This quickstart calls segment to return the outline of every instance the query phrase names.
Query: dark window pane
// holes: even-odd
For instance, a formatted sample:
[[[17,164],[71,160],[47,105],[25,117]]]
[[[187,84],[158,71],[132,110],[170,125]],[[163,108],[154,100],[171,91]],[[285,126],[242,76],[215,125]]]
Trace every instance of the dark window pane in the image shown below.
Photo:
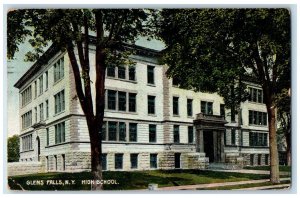
[[[175,153],[175,157],[174,155],[175,161],[175,168],[180,168],[181,167],[180,164],[181,164],[180,160],[181,154],[179,153]]]
[[[154,66],[147,66],[147,80],[148,84],[154,84]]]
[[[194,135],[193,126],[188,126],[188,143],[193,143],[194,141]]]
[[[110,90],[107,91],[108,95],[108,109],[115,110],[116,110],[116,91]]]
[[[129,93],[129,111],[132,112],[136,112],[136,94],[134,93]]]
[[[123,154],[115,154],[115,169],[123,169]]]
[[[173,115],[178,115],[179,113],[178,103],[179,99],[178,97],[173,97]]]
[[[115,122],[108,122],[108,137],[109,135],[108,140],[111,141],[116,141],[117,139],[117,135],[116,137],[117,131],[117,123]]]
[[[150,124],[149,127],[149,142],[156,142],[156,125],[154,125]]]
[[[187,114],[188,116],[192,116],[193,112],[193,100],[191,99],[187,99]]]
[[[225,105],[224,104],[220,104],[220,114],[221,116],[225,116]]]
[[[115,67],[111,66],[108,66],[107,69],[107,76],[111,77],[115,77]]]
[[[130,68],[129,66],[129,80],[135,81],[136,80],[135,77],[136,79],[135,75],[136,71],[135,67],[131,66]]]
[[[148,96],[148,114],[155,114],[155,96]]]
[[[118,101],[119,99],[118,103],[119,107],[118,107],[120,111],[126,111],[126,92],[118,92]]]
[[[207,105],[207,114],[208,114],[212,115],[213,113],[213,103],[212,102],[208,102]]]
[[[106,135],[106,131],[107,129],[106,128],[107,122],[103,122],[102,129],[101,130],[102,140],[105,141],[107,140],[106,137],[107,139]]]
[[[134,169],[138,168],[138,154],[130,154],[131,168]]]
[[[119,122],[119,141],[126,141],[126,124],[123,122]]]
[[[236,138],[235,135],[236,137],[236,133],[235,129],[231,129],[231,144],[234,145],[236,144],[236,140],[235,142]]]
[[[137,124],[135,123],[129,123],[129,141],[134,142],[138,141],[137,140]]]
[[[126,77],[126,68],[123,66],[119,66],[118,69],[118,78],[123,79],[127,78]]]
[[[101,158],[102,156],[102,170],[107,170],[107,154],[102,154]]]
[[[179,126],[180,125],[174,125],[173,134],[174,139],[174,143],[179,143],[180,141]]]
[[[150,168],[157,168],[157,154],[150,154]]]

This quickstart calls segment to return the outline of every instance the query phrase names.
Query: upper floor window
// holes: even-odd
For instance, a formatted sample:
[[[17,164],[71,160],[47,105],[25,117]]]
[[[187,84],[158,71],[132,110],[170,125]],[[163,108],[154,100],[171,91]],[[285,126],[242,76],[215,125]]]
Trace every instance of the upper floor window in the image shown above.
[[[155,114],[155,96],[148,95],[148,114]]]
[[[38,114],[37,109],[37,107],[34,107],[35,119],[35,123],[37,123]]]
[[[135,77],[136,73],[136,69],[135,66],[129,66],[129,80],[134,81],[136,80],[136,75]]]
[[[55,143],[57,144],[65,142],[65,122],[61,122],[63,123],[56,124],[55,127]]]
[[[39,94],[40,96],[43,92],[43,76],[42,74],[39,78]]]
[[[129,112],[136,112],[136,93],[129,93]]]
[[[116,110],[116,91],[110,90],[107,91],[108,95],[108,103],[107,103],[108,105],[108,109],[115,110]]]
[[[25,89],[21,94],[21,101],[22,107],[29,103],[32,99],[32,94],[31,85]]]
[[[48,88],[48,71],[46,71],[45,74],[45,90],[49,89]]]
[[[65,94],[63,89],[62,91],[58,93],[55,96],[54,94],[55,104],[55,114],[59,113],[65,110]]]
[[[129,123],[129,141],[132,142],[137,142],[137,124],[135,123]]]
[[[249,110],[249,124],[256,125],[260,125],[267,126],[267,113],[265,112],[255,111]]]
[[[34,96],[36,99],[37,95],[37,81],[35,81],[34,84]]]
[[[123,92],[119,91],[118,94],[118,105],[119,111],[126,111],[126,100],[127,102],[126,97],[126,92]]]
[[[192,116],[193,112],[193,100],[191,99],[187,99],[187,116]]]
[[[129,123],[129,129],[127,130],[128,126],[127,123],[123,122],[107,121],[106,120],[103,124],[102,129],[102,140],[105,141],[128,141],[127,135],[128,137],[129,135],[129,141],[132,142],[136,142],[137,140],[137,124],[135,123]],[[108,140],[107,138],[108,136]]]
[[[121,79],[126,79],[126,70],[125,66],[118,66],[118,78]]]
[[[179,115],[179,97],[173,97],[173,115]]]
[[[49,117],[49,102],[47,99],[45,103],[46,107],[46,119],[50,118]]]
[[[150,124],[149,127],[149,142],[156,142],[156,125]]]
[[[220,115],[224,117],[225,117],[225,105],[224,104],[220,104]]]
[[[50,141],[49,136],[49,128],[46,128],[46,146],[49,146]]]
[[[267,146],[268,144],[268,135],[267,133],[253,132],[249,132],[249,146]]]
[[[231,129],[231,145],[236,145],[236,130],[235,129]]]
[[[180,140],[179,125],[174,125],[173,132],[174,143],[179,143],[180,141]]]
[[[213,115],[213,102],[201,101],[201,112],[205,114]]]
[[[32,134],[28,134],[30,135],[23,136],[22,139],[22,151],[28,151],[33,149],[32,144]]]
[[[64,57],[63,57],[57,61],[54,65],[54,83],[63,78],[64,76]]]
[[[111,110],[126,111],[132,112],[136,112],[136,93],[130,93],[119,91],[112,90],[108,90],[106,91],[107,95],[107,109]],[[129,100],[127,100],[127,97],[129,97]]]
[[[250,87],[249,90],[249,101],[260,103],[263,103],[263,94],[261,89],[258,89]]]
[[[135,66],[131,65],[127,66],[128,65],[122,65],[118,66],[108,66],[106,70],[106,73],[107,77],[111,77],[114,78],[127,80],[131,81],[135,81],[136,79],[136,77]]]
[[[194,141],[194,131],[193,126],[188,126],[188,143],[193,143]]]
[[[115,77],[115,67],[111,66],[108,66],[107,69],[107,76],[111,77]]]
[[[44,119],[44,106],[42,102],[39,106],[40,112],[40,121],[43,121]]]
[[[155,84],[154,73],[154,68],[156,67],[152,66],[149,66],[148,64],[147,69],[147,83],[150,84]]]
[[[179,78],[174,76],[172,79],[172,85],[178,87],[180,85],[179,81],[180,83],[180,79]]]
[[[25,129],[31,126],[32,124],[32,112],[31,110],[21,116],[22,122],[22,129]]]

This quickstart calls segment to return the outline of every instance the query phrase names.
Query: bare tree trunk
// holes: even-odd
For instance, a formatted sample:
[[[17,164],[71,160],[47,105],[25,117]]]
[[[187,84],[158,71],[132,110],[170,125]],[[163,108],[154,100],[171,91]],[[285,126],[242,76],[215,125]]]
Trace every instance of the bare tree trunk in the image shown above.
[[[270,103],[268,104],[267,105],[268,116],[269,132],[269,140],[270,160],[270,181],[274,184],[280,183],[279,170],[277,142],[276,135],[276,125],[275,106],[273,105],[269,105]]]

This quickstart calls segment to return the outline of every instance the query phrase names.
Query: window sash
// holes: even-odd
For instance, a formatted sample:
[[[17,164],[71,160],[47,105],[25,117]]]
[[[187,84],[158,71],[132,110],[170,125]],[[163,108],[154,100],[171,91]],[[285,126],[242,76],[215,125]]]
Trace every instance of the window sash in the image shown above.
[[[134,93],[129,93],[129,112],[136,112],[136,94]]]
[[[118,105],[119,111],[126,111],[126,92],[120,92],[119,90],[118,94],[118,98],[119,102],[118,100]]]
[[[150,154],[150,168],[157,168],[157,154]]]
[[[148,66],[147,69],[147,83],[150,84],[154,84],[154,66]]]
[[[108,90],[108,109],[112,110],[116,110],[116,91],[110,90]]]
[[[115,154],[115,169],[123,169],[123,154]]]
[[[155,114],[155,96],[148,96],[148,114]]]
[[[193,100],[191,99],[187,99],[187,114],[188,116],[192,116],[193,112]]]
[[[156,142],[156,125],[149,125],[149,142]]]
[[[123,66],[118,66],[118,78],[122,79],[126,79],[126,68]]]
[[[179,107],[178,109],[179,102],[179,98],[177,97],[173,97],[173,115],[178,115],[179,113]]]
[[[126,141],[126,124],[123,122],[119,122],[119,141]]]
[[[180,141],[179,126],[180,125],[174,125],[173,133],[174,143],[179,143]]]
[[[102,170],[107,170],[107,154],[103,153],[101,156],[102,160]]]
[[[130,154],[131,169],[135,169],[138,168],[138,154]]]
[[[136,68],[132,66],[130,66],[129,69],[129,80],[135,81],[136,79],[135,72],[136,74]]]
[[[108,122],[108,140],[111,141],[116,141],[117,139],[117,122]]]
[[[108,66],[107,69],[107,76],[111,77],[115,77],[115,67],[111,66]]]
[[[129,123],[129,141],[132,142],[137,142],[137,124],[135,123]]]
[[[194,130],[193,126],[188,126],[188,143],[193,143],[194,141]]]

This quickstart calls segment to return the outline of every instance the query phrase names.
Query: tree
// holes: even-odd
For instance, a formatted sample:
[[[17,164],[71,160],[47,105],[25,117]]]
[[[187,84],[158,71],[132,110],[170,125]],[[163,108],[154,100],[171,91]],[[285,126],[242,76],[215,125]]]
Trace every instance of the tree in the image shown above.
[[[276,107],[275,98],[287,84],[279,83],[290,77],[290,14],[288,10],[284,9],[171,9],[162,10],[160,19],[157,25],[159,28],[157,34],[165,43],[167,47],[164,51],[162,62],[169,65],[168,74],[171,77],[176,77],[180,79],[182,87],[192,88],[198,90],[219,93],[224,99],[228,106],[233,106],[244,100],[247,93],[244,82],[248,79],[254,80],[262,86],[264,101],[266,105],[268,115],[268,119],[270,151],[270,162],[271,170],[270,179],[272,183],[280,183],[276,135],[276,123],[275,111]]]
[[[25,36],[31,36],[30,43],[34,48],[34,51],[27,53],[27,60],[33,61],[38,59],[43,52],[43,48],[49,43],[67,53],[69,57],[75,80],[76,91],[80,104],[85,115],[89,133],[91,150],[91,170],[95,180],[102,180],[102,170],[101,159],[102,149],[101,130],[104,116],[105,72],[108,65],[117,65],[123,63],[128,59],[129,51],[123,48],[124,43],[134,44],[138,36],[144,36],[149,35],[152,31],[148,25],[155,12],[151,10],[137,9],[96,9],[92,10],[86,9],[70,9],[66,10],[58,9],[35,9],[31,10],[16,10],[8,13],[8,58],[13,58],[14,52],[18,50],[17,45],[24,40]],[[90,72],[89,46],[91,45],[91,38],[89,34],[96,33],[95,40],[96,49],[95,62],[96,79],[93,84],[91,83]],[[101,184],[96,184],[91,188],[95,190],[103,188]],[[91,85],[95,85],[95,96],[92,96]],[[76,55],[77,51],[78,57]]]
[[[14,136],[8,138],[7,143],[7,149],[8,153],[7,151],[8,162],[18,162],[19,160],[19,156],[20,144],[19,137],[18,135],[14,135]]]

